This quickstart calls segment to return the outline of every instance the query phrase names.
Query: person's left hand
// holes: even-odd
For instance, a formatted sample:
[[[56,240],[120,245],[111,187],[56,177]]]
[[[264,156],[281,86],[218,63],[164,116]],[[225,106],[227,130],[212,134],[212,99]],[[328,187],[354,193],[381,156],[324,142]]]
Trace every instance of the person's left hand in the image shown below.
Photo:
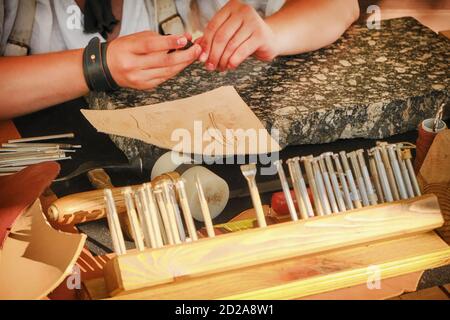
[[[277,56],[276,38],[271,28],[259,15],[251,6],[244,4],[237,0],[230,0],[213,18],[208,24],[205,30],[204,35],[198,42],[201,46],[203,51],[199,58],[200,62],[204,62],[206,69],[212,71],[217,69],[223,71],[236,68],[247,58],[252,55],[261,60],[266,61],[270,61]]]

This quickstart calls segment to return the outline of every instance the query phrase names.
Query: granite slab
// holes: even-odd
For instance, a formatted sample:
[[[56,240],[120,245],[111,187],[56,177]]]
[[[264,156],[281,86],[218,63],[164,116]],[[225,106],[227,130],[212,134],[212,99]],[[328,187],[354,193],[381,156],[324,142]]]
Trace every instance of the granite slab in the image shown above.
[[[223,85],[234,85],[241,96],[268,129],[277,128],[280,132],[280,146],[325,143],[341,139],[361,138],[380,139],[415,129],[423,118],[432,117],[441,102],[449,103],[449,70],[450,40],[435,33],[412,18],[403,18],[383,21],[379,30],[366,28],[365,23],[354,24],[336,43],[317,51],[296,56],[280,57],[270,64],[250,59],[235,71],[224,73],[208,72],[198,64],[194,64],[178,76],[154,90],[146,92],[125,89],[111,94],[92,94],[89,100],[91,109],[111,109],[131,107],[157,103],[196,95]],[[129,157],[141,155],[149,165],[164,151],[139,141],[121,137],[111,136],[116,145]]]

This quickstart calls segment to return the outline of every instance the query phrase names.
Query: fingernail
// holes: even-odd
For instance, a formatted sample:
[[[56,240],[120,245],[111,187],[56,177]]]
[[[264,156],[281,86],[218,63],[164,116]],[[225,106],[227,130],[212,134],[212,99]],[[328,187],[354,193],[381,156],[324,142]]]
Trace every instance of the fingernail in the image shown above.
[[[213,71],[215,70],[215,66],[211,63],[207,63],[205,66],[205,68],[209,71]]]
[[[205,63],[208,57],[208,56],[206,52],[202,52],[202,53],[199,58],[199,60],[201,63]]]
[[[186,45],[188,40],[187,39],[186,37],[182,37],[177,39],[177,44],[180,46],[184,46]]]

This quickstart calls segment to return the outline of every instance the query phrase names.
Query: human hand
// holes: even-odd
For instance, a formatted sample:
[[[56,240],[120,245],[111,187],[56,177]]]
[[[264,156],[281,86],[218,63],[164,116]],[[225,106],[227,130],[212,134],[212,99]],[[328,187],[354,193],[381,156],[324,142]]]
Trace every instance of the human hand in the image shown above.
[[[200,62],[205,63],[206,69],[212,71],[217,69],[221,71],[238,67],[244,60],[253,55],[258,59],[265,61],[270,61],[278,55],[275,35],[270,27],[251,6],[244,4],[237,0],[231,0],[220,10],[208,24],[205,30],[203,37],[195,42],[200,44],[203,51],[199,58]]]
[[[115,39],[109,44],[107,54],[108,66],[114,79],[119,86],[142,90],[149,90],[172,78],[192,63],[197,60],[201,52],[201,47],[197,44],[186,50],[177,50],[183,48],[191,39],[190,34],[178,35],[162,36],[154,32],[146,31]],[[175,52],[167,53],[171,50],[176,50]]]

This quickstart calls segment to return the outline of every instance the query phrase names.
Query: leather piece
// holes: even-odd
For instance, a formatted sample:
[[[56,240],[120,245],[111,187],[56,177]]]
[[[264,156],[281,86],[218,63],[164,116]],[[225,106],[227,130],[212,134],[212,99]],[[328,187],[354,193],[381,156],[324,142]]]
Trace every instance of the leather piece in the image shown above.
[[[0,249],[1,249],[11,227],[19,216],[31,205],[33,204],[58,175],[60,170],[59,164],[55,162],[48,162],[40,164],[34,165],[27,168],[16,174],[10,176],[0,177]]]

